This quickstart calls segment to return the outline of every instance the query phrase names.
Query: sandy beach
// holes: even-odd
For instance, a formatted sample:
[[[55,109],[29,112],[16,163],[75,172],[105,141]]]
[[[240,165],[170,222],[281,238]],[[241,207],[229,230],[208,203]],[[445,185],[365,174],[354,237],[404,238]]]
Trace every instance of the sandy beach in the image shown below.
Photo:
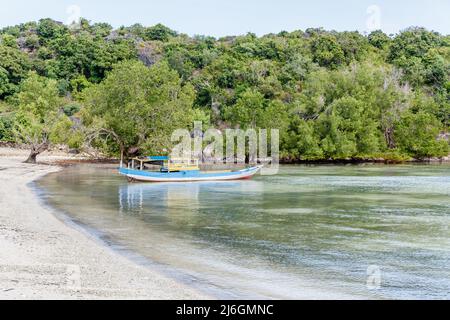
[[[27,157],[27,151],[5,148],[0,149],[0,299],[203,299],[208,297],[197,291],[146,267],[138,265],[92,239],[88,235],[70,227],[56,217],[49,208],[42,206],[37,196],[27,184],[47,174],[62,169],[58,166],[45,164],[31,165],[21,163]],[[38,161],[49,163],[70,158],[67,154],[45,153],[38,157]]]

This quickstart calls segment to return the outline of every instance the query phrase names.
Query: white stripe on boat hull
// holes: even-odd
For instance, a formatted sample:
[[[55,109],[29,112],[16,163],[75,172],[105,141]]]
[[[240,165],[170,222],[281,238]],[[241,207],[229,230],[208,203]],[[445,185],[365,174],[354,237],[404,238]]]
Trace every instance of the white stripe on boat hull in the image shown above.
[[[234,175],[225,176],[207,177],[203,177],[199,176],[182,178],[169,178],[146,176],[140,175],[126,174],[127,177],[138,181],[149,182],[184,182],[207,181],[222,181],[235,180],[246,179],[251,177],[255,175],[261,168],[256,169],[251,171],[242,172],[238,172]]]

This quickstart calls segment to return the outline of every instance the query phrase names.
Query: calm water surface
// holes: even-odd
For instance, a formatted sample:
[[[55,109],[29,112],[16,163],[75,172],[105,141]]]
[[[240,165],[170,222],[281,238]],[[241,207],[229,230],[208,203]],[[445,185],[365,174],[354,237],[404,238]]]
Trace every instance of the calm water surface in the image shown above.
[[[130,184],[110,167],[89,165],[76,166],[45,177],[38,184],[50,204],[65,212],[74,220],[86,227],[100,231],[103,239],[119,250],[125,248],[153,261],[153,265],[220,298],[401,298],[450,299],[450,164],[438,165],[413,165],[391,166],[378,165],[342,166],[283,166],[277,176],[258,176],[253,181],[147,184],[136,183]],[[380,289],[374,288],[380,279]]]

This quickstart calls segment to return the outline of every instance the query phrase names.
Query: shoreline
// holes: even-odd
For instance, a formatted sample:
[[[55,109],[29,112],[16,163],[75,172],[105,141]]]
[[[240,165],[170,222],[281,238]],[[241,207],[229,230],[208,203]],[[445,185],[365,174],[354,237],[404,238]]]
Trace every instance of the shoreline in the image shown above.
[[[26,153],[15,150],[13,154],[10,150],[6,152],[0,148],[0,178],[3,183],[0,187],[0,258],[0,298],[5,299],[176,299],[210,299],[212,298],[197,290],[148,267],[139,264],[100,243],[86,232],[73,227],[62,221],[52,209],[44,205],[32,188],[33,182],[49,173],[60,171],[61,167],[52,163],[65,158],[77,159],[66,155],[53,155],[43,154],[37,161],[51,163],[33,165],[20,163],[25,159]]]
[[[429,164],[450,163],[450,153],[448,156],[440,157],[418,159],[414,158],[399,160],[387,158],[359,158],[337,159],[329,159],[307,160],[284,158],[279,158],[279,164],[288,165],[323,165],[372,164],[400,165],[405,164]],[[44,152],[43,154],[56,154],[63,155],[58,158],[60,159],[55,159],[49,163],[39,160],[43,158],[41,154],[38,158],[38,163],[43,163],[51,165],[57,165],[62,167],[84,163],[89,163],[120,164],[120,159],[104,157],[102,158],[94,158],[80,154],[68,154],[67,152],[56,149]],[[11,143],[0,142],[0,157],[5,150],[8,153],[15,154],[19,153],[24,155],[25,158],[28,154],[28,147]]]
[[[353,159],[331,160],[297,160],[293,161],[285,160],[280,160],[280,164],[289,165],[343,165],[352,164],[356,165],[361,164],[399,165],[408,164],[429,164],[450,163],[450,156],[439,159],[441,158],[423,159],[414,159],[402,161],[397,161],[386,159]]]
[[[79,232],[103,248],[106,248],[115,254],[125,258],[135,264],[142,267],[147,268],[170,279],[172,279],[177,283],[202,293],[202,299],[229,300],[234,298],[233,294],[219,290],[216,286],[203,280],[183,272],[172,266],[142,255],[138,252],[117,241],[111,237],[111,235],[101,230],[71,216],[69,212],[54,207],[46,197],[47,193],[46,188],[39,185],[39,181],[43,176],[28,184],[34,193],[38,195],[38,200],[41,206],[48,209],[59,220],[64,224]],[[70,164],[73,165],[83,165],[83,163]],[[67,166],[60,169],[65,170]]]

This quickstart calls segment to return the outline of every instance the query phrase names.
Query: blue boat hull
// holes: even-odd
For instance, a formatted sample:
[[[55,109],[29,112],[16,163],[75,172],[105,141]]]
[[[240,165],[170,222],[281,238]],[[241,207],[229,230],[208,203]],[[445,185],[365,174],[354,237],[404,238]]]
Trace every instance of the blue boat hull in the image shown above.
[[[156,172],[146,171],[124,168],[119,168],[119,173],[128,177],[129,179],[146,182],[181,182],[204,181],[220,181],[233,180],[248,179],[255,175],[263,166],[258,166],[233,172],[228,172],[212,173],[197,171],[165,172]]]

